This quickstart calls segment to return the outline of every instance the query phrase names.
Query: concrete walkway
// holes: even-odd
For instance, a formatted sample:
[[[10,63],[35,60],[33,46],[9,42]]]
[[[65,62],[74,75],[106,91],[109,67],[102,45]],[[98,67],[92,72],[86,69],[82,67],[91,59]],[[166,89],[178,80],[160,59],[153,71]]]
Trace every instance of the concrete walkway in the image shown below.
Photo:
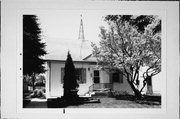
[[[30,100],[32,101],[28,104],[27,104],[25,108],[47,108],[47,99],[44,99],[34,98]]]

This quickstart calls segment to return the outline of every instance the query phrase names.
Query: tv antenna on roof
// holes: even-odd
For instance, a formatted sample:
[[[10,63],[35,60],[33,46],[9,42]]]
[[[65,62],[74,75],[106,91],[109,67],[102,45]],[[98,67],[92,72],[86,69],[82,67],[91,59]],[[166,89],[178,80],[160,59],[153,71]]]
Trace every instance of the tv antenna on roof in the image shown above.
[[[84,42],[86,41],[84,35],[84,30],[83,25],[82,14],[80,15],[81,19],[80,22],[79,35],[78,40],[82,41],[81,42],[80,51],[80,58],[82,61],[82,50]]]
[[[82,60],[82,51],[85,40],[86,42],[84,35],[84,30],[83,26],[82,13],[80,16],[81,18],[80,23],[79,34],[78,41],[79,39],[81,43],[80,46],[80,60]],[[81,70],[81,75],[80,78],[82,82],[84,78],[83,77],[85,76],[86,70],[87,69],[83,68],[83,63],[82,61],[82,66],[80,70]],[[86,79],[86,78],[85,77],[85,79]]]
[[[84,32],[83,25],[82,14],[80,15],[81,17],[80,26],[79,31],[79,35],[78,40],[81,40],[83,43],[85,41]]]

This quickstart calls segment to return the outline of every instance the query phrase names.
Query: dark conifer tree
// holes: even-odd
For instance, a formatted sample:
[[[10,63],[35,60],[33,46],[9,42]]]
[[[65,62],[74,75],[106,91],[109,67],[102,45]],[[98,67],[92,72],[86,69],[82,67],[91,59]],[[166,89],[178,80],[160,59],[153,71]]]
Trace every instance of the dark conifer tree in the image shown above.
[[[35,79],[35,75],[37,74],[44,73],[45,71],[45,67],[43,65],[45,62],[42,57],[43,56],[48,53],[45,51],[45,47],[46,45],[41,40],[41,29],[40,29],[38,21],[37,16],[33,15],[23,15],[23,75],[28,75],[32,77],[33,86],[33,90],[35,88],[34,85]]]
[[[64,83],[63,87],[64,89],[64,97],[67,98],[72,97],[72,91],[78,90],[76,89],[80,86],[79,85],[77,82],[75,74],[75,65],[74,67],[73,61],[69,52],[68,53],[65,65],[65,74],[63,79]],[[77,95],[77,94],[78,93],[74,94]]]

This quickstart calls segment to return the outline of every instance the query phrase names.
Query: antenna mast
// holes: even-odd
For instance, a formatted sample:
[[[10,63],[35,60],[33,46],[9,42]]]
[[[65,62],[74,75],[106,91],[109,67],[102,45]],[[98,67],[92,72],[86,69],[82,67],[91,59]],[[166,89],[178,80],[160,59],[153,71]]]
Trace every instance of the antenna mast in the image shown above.
[[[79,35],[78,40],[81,40],[80,53],[80,58],[82,61],[82,50],[83,44],[85,41],[84,32],[83,25],[82,14],[79,16],[81,16],[80,27],[79,31]]]

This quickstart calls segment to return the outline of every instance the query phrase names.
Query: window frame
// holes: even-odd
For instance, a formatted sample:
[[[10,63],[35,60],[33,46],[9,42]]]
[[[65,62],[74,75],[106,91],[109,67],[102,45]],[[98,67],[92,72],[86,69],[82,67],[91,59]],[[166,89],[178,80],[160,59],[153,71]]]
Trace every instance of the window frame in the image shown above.
[[[93,83],[100,83],[100,71],[98,70],[95,70],[93,72]],[[96,75],[95,77],[95,72],[97,71],[98,73],[97,77]],[[98,78],[98,82],[96,79],[97,82],[95,82],[95,78]]]
[[[78,84],[85,84],[87,82],[86,73],[86,68],[75,68],[76,72],[75,70],[76,80],[77,78],[77,70],[82,70],[80,72],[82,73],[79,75],[80,79],[80,80],[81,81],[77,80]],[[64,69],[66,68],[61,68],[61,84],[63,84],[64,73]]]

